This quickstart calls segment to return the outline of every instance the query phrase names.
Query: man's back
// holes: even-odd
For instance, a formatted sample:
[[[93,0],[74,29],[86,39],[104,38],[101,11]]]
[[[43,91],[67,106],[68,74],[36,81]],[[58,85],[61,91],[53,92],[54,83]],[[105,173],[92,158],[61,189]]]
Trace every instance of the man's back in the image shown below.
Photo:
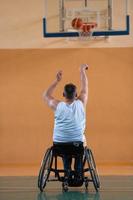
[[[65,102],[60,102],[57,107],[55,113],[55,119],[54,128],[53,141],[56,142],[68,142],[79,141],[83,142],[84,140],[85,121],[85,110],[83,104],[80,100],[75,100],[70,104],[69,104]]]
[[[77,94],[77,88],[74,84],[70,83],[64,86],[63,97],[65,97],[65,102],[61,102],[61,101],[56,99],[53,97],[53,93],[56,87],[61,80],[62,78],[62,71],[59,71],[56,76],[56,78],[53,82],[45,92],[43,96],[48,105],[55,113],[55,121],[54,126],[53,143],[54,147],[60,148],[64,150],[63,160],[64,167],[65,173],[65,180],[67,181],[71,175],[70,170],[71,172],[72,156],[72,151],[74,150],[64,145],[69,145],[73,148],[73,145],[75,148],[75,144],[79,149],[81,145],[80,153],[83,149],[84,151],[83,144],[85,140],[84,134],[85,126],[85,109],[87,104],[88,96],[88,79],[86,73],[87,68],[88,70],[88,66],[87,64],[83,64],[80,68],[80,69],[81,90],[79,96]],[[76,177],[80,180],[82,180],[82,155],[75,157],[75,161],[74,168],[76,173]],[[66,149],[70,150],[65,152]]]

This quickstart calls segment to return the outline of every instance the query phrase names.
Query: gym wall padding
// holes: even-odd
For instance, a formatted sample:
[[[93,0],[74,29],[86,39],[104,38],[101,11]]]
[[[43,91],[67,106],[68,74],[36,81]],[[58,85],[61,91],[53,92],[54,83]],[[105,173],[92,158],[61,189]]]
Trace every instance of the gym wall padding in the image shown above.
[[[0,164],[39,164],[43,154],[46,148],[52,145],[52,136],[53,122],[54,118],[53,113],[43,101],[42,96],[43,91],[47,88],[54,79],[57,71],[62,68],[63,74],[63,79],[59,84],[54,94],[56,98],[62,99],[63,87],[65,83],[72,82],[76,84],[79,88],[80,81],[79,74],[79,67],[81,63],[87,63],[91,66],[87,72],[89,80],[89,99],[86,112],[87,112],[87,120],[86,135],[88,144],[94,152],[97,163],[119,163],[117,164],[124,163],[132,164],[133,160],[133,125],[132,121],[133,117],[133,48],[101,48],[95,49],[56,49],[32,50],[28,49],[18,50],[0,50]]]

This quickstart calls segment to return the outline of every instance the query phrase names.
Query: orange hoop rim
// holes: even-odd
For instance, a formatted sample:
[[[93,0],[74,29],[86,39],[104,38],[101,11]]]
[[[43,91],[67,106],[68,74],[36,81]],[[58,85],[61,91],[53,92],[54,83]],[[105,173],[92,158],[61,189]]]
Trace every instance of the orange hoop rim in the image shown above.
[[[97,27],[97,23],[92,21],[93,22],[86,22],[82,21],[83,20],[79,18],[75,18],[71,21],[78,19],[77,20],[79,19],[83,22],[81,23],[80,27],[75,27],[77,26],[72,25],[73,28],[79,31],[86,33],[88,32],[88,33],[92,31],[92,29],[96,28]]]
[[[79,28],[83,31],[81,32],[92,32],[92,28],[93,29],[97,27],[97,23],[95,22],[83,22],[82,26]]]

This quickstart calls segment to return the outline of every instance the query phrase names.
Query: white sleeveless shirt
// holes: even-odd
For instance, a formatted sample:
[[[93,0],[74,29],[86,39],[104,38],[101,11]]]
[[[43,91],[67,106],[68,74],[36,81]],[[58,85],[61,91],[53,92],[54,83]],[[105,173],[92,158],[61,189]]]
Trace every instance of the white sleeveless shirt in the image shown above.
[[[56,142],[68,142],[79,141],[84,142],[84,137],[85,125],[86,121],[85,110],[83,104],[80,100],[76,100],[69,104],[68,104],[64,102],[60,102],[57,106],[55,113],[55,118],[53,136],[53,141]]]

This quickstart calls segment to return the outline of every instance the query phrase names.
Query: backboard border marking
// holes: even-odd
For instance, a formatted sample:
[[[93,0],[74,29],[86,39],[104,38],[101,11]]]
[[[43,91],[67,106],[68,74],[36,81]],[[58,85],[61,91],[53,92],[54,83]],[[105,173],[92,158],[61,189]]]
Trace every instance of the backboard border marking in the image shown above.
[[[114,36],[129,35],[130,33],[130,17],[128,14],[126,17],[126,30],[108,31],[95,31],[93,32],[93,36]],[[75,31],[76,32],[63,32],[65,33],[61,32],[62,33],[56,32],[47,32],[46,25],[47,25],[47,21],[45,17],[43,19],[43,37],[47,38],[58,37],[79,37],[79,33]]]

